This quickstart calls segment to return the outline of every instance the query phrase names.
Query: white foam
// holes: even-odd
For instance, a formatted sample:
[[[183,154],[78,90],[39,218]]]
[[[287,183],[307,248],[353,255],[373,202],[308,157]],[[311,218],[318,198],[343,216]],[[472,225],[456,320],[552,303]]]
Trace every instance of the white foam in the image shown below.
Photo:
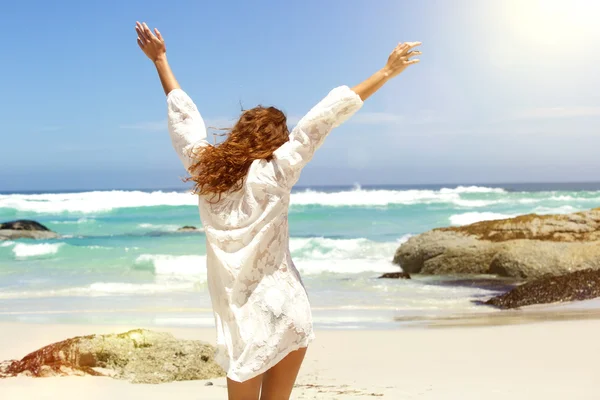
[[[474,208],[479,208],[486,207],[497,204],[502,203],[507,201],[503,200],[483,200],[463,199],[457,199],[451,202],[454,204],[461,207]]]
[[[77,224],[92,223],[96,222],[96,220],[92,218],[83,217],[79,218],[79,219],[71,221],[72,220],[62,221],[50,221],[51,224]]]
[[[32,257],[55,254],[57,253],[59,249],[64,243],[53,243],[31,244],[17,243],[13,248],[13,252],[15,256],[21,258]]]
[[[395,252],[401,243],[405,242],[412,235],[406,235],[396,241],[392,242],[375,242],[364,238],[354,239],[304,238],[291,238],[290,243],[290,250],[296,266],[303,274],[337,273],[352,274],[366,272],[388,272],[399,268],[391,263],[391,261]]]
[[[294,238],[290,239],[290,251],[294,257],[301,257],[307,259],[321,260],[326,259],[341,259],[345,260],[358,259],[373,259],[390,258],[401,243],[408,240],[409,235],[395,242],[375,242],[364,238],[354,239],[345,239],[311,238],[307,239],[303,238]]]
[[[150,229],[156,231],[176,231],[181,226],[170,224],[159,224],[143,223],[138,225],[139,228],[146,229]]]
[[[295,263],[299,270],[307,274],[330,273],[346,273],[351,274],[365,272],[387,272],[398,269],[398,266],[392,265],[391,261],[395,252],[399,245],[407,240],[412,235],[406,235],[393,242],[375,242],[364,238],[356,239],[300,238],[291,238],[290,243],[290,249]],[[148,265],[155,273],[157,282],[186,281],[201,283],[206,281],[206,256],[186,255],[143,254],[138,256],[135,262],[138,266]]]
[[[462,199],[461,194],[493,193],[498,194],[506,193],[504,189],[479,187],[473,186],[469,187],[445,188],[438,190],[366,190],[357,186],[354,190],[335,192],[321,192],[309,189],[301,192],[293,193],[291,197],[291,205],[295,206],[312,205],[319,205],[335,207],[344,206],[376,206],[383,207],[391,205],[402,205],[447,203],[463,207],[484,207],[502,202],[502,199],[492,200]]]
[[[192,282],[178,283],[151,283],[139,284],[115,282],[99,282],[86,286],[61,289],[53,289],[34,291],[30,291],[0,292],[0,299],[48,298],[53,297],[65,297],[78,296],[93,297],[110,296],[128,294],[156,294],[178,292],[188,292],[196,290],[196,284]]]
[[[517,202],[521,204],[532,204],[541,202],[547,199],[538,198],[540,199],[530,198],[522,198],[524,199],[519,199]]]
[[[560,195],[556,196],[550,196],[549,200],[564,202],[587,202],[600,203],[600,198],[598,197],[583,197],[567,195]]]
[[[444,194],[437,191],[429,190],[369,190],[357,189],[350,191],[345,191],[328,193],[309,190],[292,194],[291,199],[291,205],[319,205],[336,207],[341,206],[387,206],[393,204],[407,205],[421,203],[442,202],[446,202],[450,203],[459,199],[461,197],[456,193],[450,193]]]
[[[443,188],[439,191],[442,193],[506,193],[505,189],[499,188],[493,188],[473,186],[459,186],[456,188],[451,189],[449,188]]]
[[[311,259],[297,258],[294,263],[298,270],[304,275],[328,273],[345,274],[354,274],[366,272],[370,272],[383,273],[393,271],[401,271],[397,265],[392,264],[391,259],[387,260],[379,259],[323,259],[319,260]]]
[[[550,200],[559,201],[583,201],[588,200],[590,199],[581,198],[577,198],[572,196],[566,195],[562,195],[558,196],[552,196],[548,199]]]
[[[155,231],[170,232],[174,232],[181,228],[181,225],[169,224],[158,224],[146,223],[142,223],[138,225],[139,228],[144,229]],[[202,232],[204,231],[203,227],[196,227],[197,232]]]
[[[455,214],[450,216],[449,219],[451,224],[460,226],[467,225],[482,221],[495,220],[505,219],[514,217],[516,215],[512,215],[490,212],[467,212],[469,213]]]
[[[8,247],[13,245],[16,243],[13,241],[2,241],[4,242],[0,242],[0,247]]]
[[[540,206],[536,208],[535,208],[533,212],[539,214],[566,214],[575,212],[579,211],[578,209],[572,206],[568,205],[563,205],[565,206],[555,207],[546,207]]]
[[[136,260],[136,264],[150,264],[152,267],[158,279],[190,280],[196,282],[206,282],[206,256],[186,255],[177,256],[169,255],[141,254]]]
[[[600,202],[600,198],[557,194],[536,198],[521,198],[522,194],[509,194],[504,189],[473,186],[461,186],[454,188],[443,188],[439,190],[418,189],[404,190],[365,189],[356,184],[353,189],[334,192],[324,192],[316,190],[308,190],[292,193],[291,204],[295,206],[318,205],[336,207],[346,206],[383,207],[394,205],[433,204],[449,204],[461,207],[484,207],[496,204],[530,204],[550,200],[564,202]],[[123,208],[159,206],[197,206],[197,197],[187,192],[169,192],[157,191],[151,192],[114,190],[116,191],[96,191],[76,193],[42,194],[22,194],[0,195],[0,208],[14,209],[22,212],[58,214],[65,213],[98,213]],[[77,224],[95,222],[84,217],[76,221],[55,221],[52,223]],[[173,230],[174,226],[164,224],[160,230]],[[484,195],[485,199],[469,198],[469,195]],[[581,196],[590,196],[592,192],[584,192]]]
[[[149,294],[166,293],[180,291],[191,291],[194,287],[194,283],[169,283],[171,284],[160,283],[134,284],[130,283],[98,282],[92,284],[86,288],[80,288],[80,292],[81,294],[85,293],[98,296],[120,294]]]
[[[154,206],[180,206],[197,204],[197,197],[189,193],[156,191],[152,192],[132,191],[99,191],[75,193],[26,195],[22,194],[0,195],[0,208],[16,209],[23,212],[46,213],[84,213],[105,212],[120,208]],[[82,219],[82,223],[87,221]]]

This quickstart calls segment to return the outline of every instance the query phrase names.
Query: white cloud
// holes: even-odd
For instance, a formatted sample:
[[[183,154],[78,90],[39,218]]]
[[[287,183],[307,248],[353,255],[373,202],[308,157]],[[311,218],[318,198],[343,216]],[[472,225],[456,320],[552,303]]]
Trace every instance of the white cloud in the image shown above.
[[[528,119],[551,118],[591,117],[600,116],[600,107],[579,106],[581,107],[559,107],[539,108],[527,109],[517,113],[514,116],[515,119]]]

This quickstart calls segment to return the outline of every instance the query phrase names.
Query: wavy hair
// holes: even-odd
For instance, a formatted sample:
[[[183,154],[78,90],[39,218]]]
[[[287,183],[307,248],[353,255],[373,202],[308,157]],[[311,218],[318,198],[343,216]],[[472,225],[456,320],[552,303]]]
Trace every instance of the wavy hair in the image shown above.
[[[223,193],[240,190],[244,179],[253,161],[257,159],[263,159],[270,160],[274,151],[288,140],[289,134],[285,113],[274,107],[265,107],[259,106],[244,111],[237,122],[229,132],[227,139],[218,145],[199,147],[192,156],[196,160],[189,169],[192,174],[184,180],[195,182],[193,193],[203,195],[218,195],[217,202],[221,199]]]

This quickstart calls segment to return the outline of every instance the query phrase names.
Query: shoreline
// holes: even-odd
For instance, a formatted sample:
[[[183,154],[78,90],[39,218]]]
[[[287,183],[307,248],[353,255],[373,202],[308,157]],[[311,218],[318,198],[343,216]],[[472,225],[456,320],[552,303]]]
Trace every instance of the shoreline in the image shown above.
[[[595,356],[600,350],[596,335],[600,328],[600,320],[541,322],[519,325],[422,328],[382,331],[331,331],[316,330],[316,338],[308,352],[291,399],[371,399],[376,398],[403,399],[478,399],[495,400],[540,398],[546,400],[572,398],[580,400],[597,399],[600,394],[600,384],[595,373]],[[207,381],[184,381],[157,385],[133,384],[108,378],[89,377],[29,378],[0,378],[0,392],[8,399],[24,398],[51,399],[57,391],[63,400],[79,399],[83,389],[88,399],[129,398],[161,399],[175,395],[179,398],[226,399],[226,378],[211,379],[213,386],[205,386]],[[119,326],[0,323],[0,360],[17,359],[50,343],[81,335],[123,332],[141,326]],[[169,332],[182,339],[198,339],[214,344],[214,329],[153,327],[154,330]]]
[[[409,329],[433,329],[455,327],[489,327],[511,325],[523,325],[547,322],[600,320],[600,298],[590,300],[533,305],[509,310],[500,310],[491,306],[479,305],[480,311],[462,312],[445,315],[412,315],[398,316],[388,315],[389,320],[385,323],[380,320],[376,322],[361,320],[359,313],[375,313],[383,311],[393,311],[395,307],[365,307],[348,309],[336,307],[314,307],[315,330],[336,332],[355,331],[403,331]],[[114,315],[147,315],[153,318],[134,320],[130,326],[153,330],[172,329],[197,330],[214,330],[214,319],[211,309],[206,308],[188,309],[184,308],[144,309],[93,309],[71,310],[0,311],[0,326],[7,325],[107,327],[119,327],[121,323],[109,318],[103,321],[101,316]],[[335,314],[343,314],[347,312],[355,312],[355,320],[351,321],[342,318],[339,326],[335,326]],[[324,322],[329,317],[333,318],[328,326]],[[325,310],[329,314],[319,314]],[[60,316],[66,317],[61,321]]]

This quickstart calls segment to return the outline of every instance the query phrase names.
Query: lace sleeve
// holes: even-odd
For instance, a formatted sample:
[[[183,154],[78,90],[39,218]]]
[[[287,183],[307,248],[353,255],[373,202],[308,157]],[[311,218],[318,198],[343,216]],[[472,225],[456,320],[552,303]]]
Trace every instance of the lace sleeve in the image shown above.
[[[193,159],[191,151],[198,146],[202,146],[209,145],[206,139],[207,136],[205,124],[196,106],[190,97],[182,89],[173,89],[167,96],[168,126],[171,139],[173,146],[187,171],[192,164]]]
[[[298,180],[302,169],[312,158],[315,152],[322,144],[330,131],[344,122],[360,109],[363,103],[360,97],[346,85],[334,89],[302,118],[290,134],[289,141],[276,150],[273,155],[273,161],[276,172],[283,180],[282,184],[290,189]]]

